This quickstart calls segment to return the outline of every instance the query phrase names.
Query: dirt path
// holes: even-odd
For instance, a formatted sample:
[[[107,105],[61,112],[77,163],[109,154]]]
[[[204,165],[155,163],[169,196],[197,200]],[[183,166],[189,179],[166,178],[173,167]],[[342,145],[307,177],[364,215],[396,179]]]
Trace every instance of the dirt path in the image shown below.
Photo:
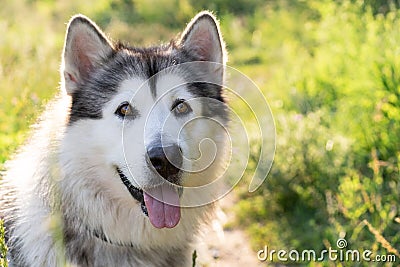
[[[220,201],[220,207],[222,208],[217,211],[217,217],[213,222],[211,226],[207,229],[197,245],[197,254],[196,267],[245,267],[262,266],[261,262],[258,261],[256,252],[251,249],[247,235],[241,229],[224,229],[224,225],[230,222],[234,219],[234,214],[232,208],[235,202],[234,194],[232,192]]]

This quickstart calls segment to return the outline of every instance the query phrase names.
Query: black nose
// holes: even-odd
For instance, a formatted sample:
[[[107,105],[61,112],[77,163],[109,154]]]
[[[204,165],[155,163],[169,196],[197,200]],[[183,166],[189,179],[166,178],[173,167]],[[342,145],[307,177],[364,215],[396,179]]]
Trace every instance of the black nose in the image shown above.
[[[177,183],[179,178],[178,179],[178,174],[180,170],[182,163],[182,157],[180,148],[176,145],[171,145],[167,146],[151,146],[147,151],[147,160],[148,164],[152,166],[162,177],[168,181],[173,183]]]

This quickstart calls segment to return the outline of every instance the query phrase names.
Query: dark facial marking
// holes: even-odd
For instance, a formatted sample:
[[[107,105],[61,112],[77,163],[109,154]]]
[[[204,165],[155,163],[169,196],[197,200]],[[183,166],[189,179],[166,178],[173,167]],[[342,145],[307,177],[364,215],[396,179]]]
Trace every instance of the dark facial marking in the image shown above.
[[[172,42],[168,45],[146,48],[138,48],[117,44],[114,52],[112,56],[106,60],[95,70],[79,85],[79,89],[72,94],[72,104],[70,114],[69,123],[71,124],[81,119],[101,119],[104,105],[112,99],[118,91],[120,84],[125,80],[134,77],[140,77],[146,80],[150,78],[149,82],[152,95],[155,99],[157,95],[156,82],[157,73],[171,66],[178,64],[192,61],[193,57],[182,50]],[[213,98],[224,102],[221,86],[202,82],[189,83],[188,90],[196,97],[204,97]],[[187,72],[182,74],[183,78],[189,81],[193,81],[197,74],[189,69]],[[173,49],[175,53],[170,53]]]
[[[96,69],[80,84],[78,89],[72,95],[72,103],[70,113],[69,123],[71,124],[81,119],[101,119],[104,105],[112,99],[118,91],[119,85],[126,79],[134,77],[140,77],[146,80],[150,78],[150,89],[154,98],[156,95],[156,90],[155,86],[156,80],[154,75],[160,71],[173,65],[177,61],[168,52],[170,46],[163,46],[148,48],[136,48],[124,46],[120,44],[117,48],[116,52],[97,69]]]

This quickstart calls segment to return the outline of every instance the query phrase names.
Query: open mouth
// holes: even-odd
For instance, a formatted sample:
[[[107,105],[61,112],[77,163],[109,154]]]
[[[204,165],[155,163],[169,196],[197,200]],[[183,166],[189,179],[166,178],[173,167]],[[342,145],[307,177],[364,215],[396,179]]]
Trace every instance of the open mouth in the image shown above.
[[[148,216],[148,211],[147,209],[144,201],[143,190],[136,187],[132,185],[132,184],[121,170],[117,167],[116,168],[121,180],[128,190],[132,197],[136,199],[141,205],[142,212],[147,216]]]
[[[160,229],[165,227],[168,228],[174,228],[179,222],[181,217],[179,196],[181,192],[179,192],[173,187],[166,183],[150,188],[145,191],[134,186],[123,172],[117,167],[115,167],[123,183],[126,187],[133,198],[134,198],[141,204],[141,208],[143,212],[149,219],[153,226]]]

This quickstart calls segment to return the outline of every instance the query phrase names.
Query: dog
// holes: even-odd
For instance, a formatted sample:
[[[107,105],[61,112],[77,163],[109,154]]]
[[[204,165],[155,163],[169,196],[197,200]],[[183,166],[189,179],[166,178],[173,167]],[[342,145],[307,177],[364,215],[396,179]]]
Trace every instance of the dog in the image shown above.
[[[220,177],[225,165],[228,136],[224,129],[228,126],[229,116],[223,88],[225,67],[227,56],[218,21],[212,13],[204,11],[195,16],[180,36],[163,45],[144,48],[134,47],[110,40],[93,21],[82,15],[75,15],[68,23],[62,56],[60,93],[48,105],[36,124],[28,141],[8,163],[0,187],[0,216],[4,221],[10,266],[191,266],[194,240],[202,225],[208,221],[213,212],[213,200],[219,190],[211,184]]]

